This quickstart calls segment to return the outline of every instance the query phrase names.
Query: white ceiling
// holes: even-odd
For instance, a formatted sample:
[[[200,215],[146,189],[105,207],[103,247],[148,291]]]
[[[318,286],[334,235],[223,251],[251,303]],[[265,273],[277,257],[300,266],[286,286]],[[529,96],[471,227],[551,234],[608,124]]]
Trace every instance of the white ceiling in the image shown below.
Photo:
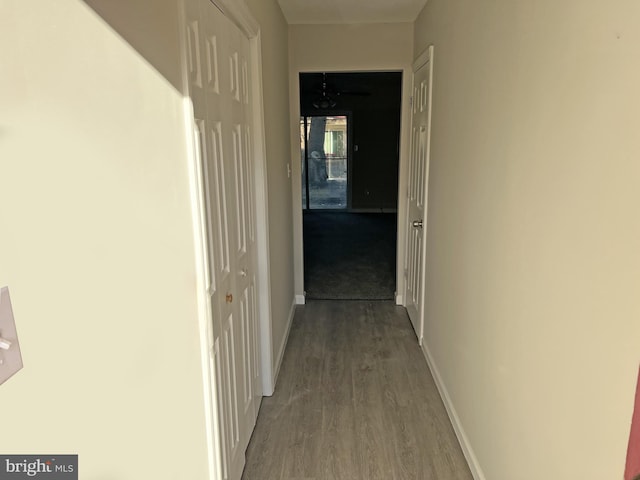
[[[278,0],[280,5],[289,24],[304,24],[379,23],[413,22],[428,0]]]

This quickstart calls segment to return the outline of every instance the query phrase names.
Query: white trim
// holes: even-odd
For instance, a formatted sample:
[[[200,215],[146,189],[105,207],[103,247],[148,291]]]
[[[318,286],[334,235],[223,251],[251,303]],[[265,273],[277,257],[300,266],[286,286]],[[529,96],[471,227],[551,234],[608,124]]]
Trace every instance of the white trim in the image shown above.
[[[427,258],[428,224],[429,189],[430,167],[431,143],[433,97],[434,46],[430,45],[427,49],[429,74],[427,125],[425,180],[423,204],[424,208],[423,223],[423,229],[422,268],[422,279],[420,331],[420,345],[422,345],[424,336],[425,310],[427,278]],[[421,56],[417,59],[420,60]]]
[[[430,45],[418,55],[414,61],[413,66],[413,72],[415,72],[423,66],[432,59],[433,55],[433,45]]]
[[[300,122],[301,112],[300,105],[299,70],[290,69],[290,79],[289,83],[290,97],[289,105],[290,115],[290,130],[292,196],[293,244],[294,289],[297,304],[304,304],[304,260],[303,237],[302,184],[302,175],[300,151]],[[291,42],[289,44],[289,65],[293,63]]]
[[[275,386],[282,362],[284,354],[289,337],[291,328],[295,314],[297,304],[295,300],[292,303],[292,304],[290,309],[286,327],[281,344],[278,351],[277,358],[276,362],[273,368],[274,374],[273,381],[273,385]],[[273,389],[272,391],[263,393],[267,396],[271,396],[273,393]]]
[[[476,457],[472,447],[465,432],[446,387],[428,347],[427,342],[423,342],[421,347],[428,366],[434,379],[437,388],[455,432],[457,438],[470,469],[474,480],[487,480]]]
[[[254,143],[255,165],[255,200],[257,256],[256,262],[257,272],[259,330],[260,334],[261,376],[263,393],[268,392],[273,392],[275,385],[274,375],[271,367],[273,358],[272,335],[272,321],[270,263],[268,195],[266,145],[264,126],[263,86],[262,73],[261,36],[259,32],[251,42],[251,46],[254,68],[252,79],[252,87],[254,98],[254,128],[255,134]]]
[[[210,0],[212,4],[222,11],[223,14],[237,25],[249,39],[252,39],[258,35],[260,26],[251,13],[244,0]]]
[[[396,254],[396,292],[404,292],[406,280],[405,273],[406,241],[406,230],[402,222],[406,215],[408,208],[408,185],[409,169],[411,150],[411,116],[412,108],[411,104],[412,86],[412,73],[409,68],[402,69],[403,77],[402,86],[401,127],[400,136],[401,134],[400,157],[398,175],[398,197]]]
[[[301,116],[300,105],[300,94],[299,77],[300,73],[316,71],[345,72],[363,71],[372,72],[402,72],[402,90],[400,120],[400,146],[398,172],[398,203],[396,211],[399,219],[404,218],[407,204],[407,185],[409,156],[411,119],[411,88],[406,88],[408,80],[412,78],[413,70],[406,65],[390,64],[377,64],[371,68],[347,69],[342,66],[328,64],[321,67],[316,66],[312,69],[301,69],[297,66],[290,69],[290,129],[292,181],[293,234],[294,240],[293,248],[294,268],[294,287],[296,294],[296,298],[301,299],[298,304],[304,304],[304,272],[302,196],[301,181],[299,122]],[[398,223],[396,246],[396,290],[403,292],[405,288],[404,266],[405,248],[405,229]],[[289,61],[290,65],[294,62],[293,49],[289,49]],[[390,208],[383,211],[392,211]],[[380,208],[373,211],[379,212]]]
[[[396,294],[395,303],[400,306],[404,306],[404,298],[402,294]]]

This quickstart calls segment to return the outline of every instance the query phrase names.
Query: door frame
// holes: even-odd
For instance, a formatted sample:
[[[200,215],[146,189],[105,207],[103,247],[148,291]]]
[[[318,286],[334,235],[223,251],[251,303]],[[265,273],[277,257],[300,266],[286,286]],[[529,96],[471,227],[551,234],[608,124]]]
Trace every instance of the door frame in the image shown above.
[[[260,368],[262,379],[262,395],[272,395],[274,388],[270,277],[267,175],[265,132],[264,125],[262,66],[260,26],[251,13],[244,0],[209,0],[246,35],[250,43],[250,58],[253,74],[251,78],[251,91],[254,132],[254,138],[252,147],[254,166],[254,196],[256,239],[256,271],[257,309],[260,343]],[[206,290],[207,228],[204,198],[203,168],[196,144],[195,132],[197,128],[190,96],[186,52],[186,25],[185,0],[181,0],[179,4],[183,108],[185,135],[189,174],[196,269],[196,279],[198,314],[208,450],[209,478],[217,480],[222,478],[220,460],[220,426],[217,413],[218,401],[216,393],[216,374],[211,361],[212,314]]]
[[[402,78],[399,169],[398,171],[398,197],[397,218],[402,219],[406,217],[407,201],[409,151],[410,143],[411,105],[412,65],[392,63],[377,63],[368,68],[345,69],[344,65],[329,64],[315,65],[311,68],[300,67],[296,66],[290,69],[290,111],[291,151],[293,210],[293,227],[294,241],[293,246],[294,268],[294,287],[296,304],[301,305],[305,304],[304,275],[303,220],[301,177],[301,164],[299,156],[300,143],[299,122],[302,115],[300,105],[300,73],[345,72],[402,72]],[[404,285],[405,233],[403,228],[397,228],[396,275],[396,287],[395,304],[404,305]]]

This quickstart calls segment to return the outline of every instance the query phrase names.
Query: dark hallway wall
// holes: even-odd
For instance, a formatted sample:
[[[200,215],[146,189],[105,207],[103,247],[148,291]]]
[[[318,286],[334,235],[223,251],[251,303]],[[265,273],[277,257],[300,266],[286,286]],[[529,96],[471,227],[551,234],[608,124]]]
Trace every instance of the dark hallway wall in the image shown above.
[[[352,160],[353,164],[352,202],[353,208],[378,208],[393,209],[397,208],[400,111],[398,101],[398,108],[378,108],[374,106],[361,108],[355,112],[353,133],[354,139],[354,145],[358,145],[358,151],[353,152]]]

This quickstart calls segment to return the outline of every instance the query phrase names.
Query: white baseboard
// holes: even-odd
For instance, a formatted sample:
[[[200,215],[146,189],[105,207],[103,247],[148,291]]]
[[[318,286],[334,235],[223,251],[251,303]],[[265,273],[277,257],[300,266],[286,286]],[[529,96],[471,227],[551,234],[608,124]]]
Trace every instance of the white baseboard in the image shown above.
[[[400,306],[404,305],[404,299],[402,294],[397,294],[395,298],[395,303]]]
[[[275,358],[276,362],[273,369],[273,380],[272,384],[275,390],[275,387],[281,364],[288,340],[294,316],[297,303],[297,297],[292,303],[289,313],[287,324],[285,330],[279,349]]]
[[[468,439],[443,381],[435,364],[435,362],[427,346],[426,342],[422,342],[421,347],[427,363],[435,382],[454,430],[470,469],[474,480],[486,480],[486,479]]]
[[[295,304],[300,305],[304,305],[305,303],[305,295],[303,294],[301,295],[295,295]]]

